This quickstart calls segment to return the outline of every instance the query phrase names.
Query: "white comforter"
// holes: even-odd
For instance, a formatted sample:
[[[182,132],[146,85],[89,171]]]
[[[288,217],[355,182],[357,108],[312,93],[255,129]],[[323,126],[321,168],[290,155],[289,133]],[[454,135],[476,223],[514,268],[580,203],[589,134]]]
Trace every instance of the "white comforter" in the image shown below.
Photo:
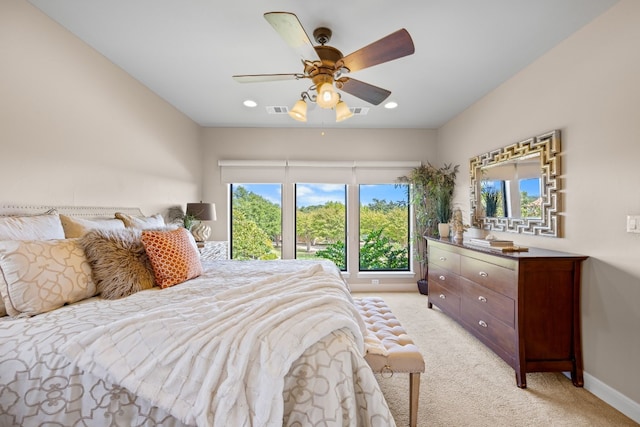
[[[284,378],[294,361],[299,358],[303,351],[334,330],[347,329],[354,336],[358,347],[363,352],[363,335],[365,328],[342,281],[319,265],[291,275],[276,275],[260,281],[229,289],[214,296],[196,296],[98,327],[76,336],[61,349],[81,368],[103,379],[123,386],[186,423],[201,426],[281,426],[283,419],[283,396]]]

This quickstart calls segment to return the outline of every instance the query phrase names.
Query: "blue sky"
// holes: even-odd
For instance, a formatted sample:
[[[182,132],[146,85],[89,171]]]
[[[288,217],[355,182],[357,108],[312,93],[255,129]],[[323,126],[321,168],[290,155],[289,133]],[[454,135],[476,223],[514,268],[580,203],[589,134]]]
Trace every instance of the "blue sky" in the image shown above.
[[[322,205],[330,201],[345,203],[345,186],[337,184],[298,184],[296,188],[297,192],[298,205],[302,207],[313,205]],[[388,185],[367,185],[361,187],[361,204],[369,204],[374,198],[389,201],[405,200],[406,196],[405,190],[401,187],[396,188],[393,184]],[[249,191],[260,195],[271,202],[281,205],[281,186],[278,184],[242,184],[243,187]]]

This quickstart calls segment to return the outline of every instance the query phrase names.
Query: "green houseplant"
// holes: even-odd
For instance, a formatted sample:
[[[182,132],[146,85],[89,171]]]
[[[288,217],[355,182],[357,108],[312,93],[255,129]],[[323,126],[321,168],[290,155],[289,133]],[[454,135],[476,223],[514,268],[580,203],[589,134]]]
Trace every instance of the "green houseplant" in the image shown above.
[[[412,238],[413,257],[417,267],[419,291],[423,294],[428,294],[428,285],[427,252],[425,236],[437,236],[437,226],[438,222],[437,209],[437,195],[444,187],[449,195],[449,208],[451,204],[451,200],[459,165],[453,166],[449,164],[439,168],[427,163],[413,169],[409,174],[398,179],[400,183],[410,184],[410,202],[413,207],[414,217],[414,232]]]
[[[435,189],[435,201],[436,199],[435,208],[436,218],[438,222],[438,234],[441,238],[449,236],[449,226],[452,216],[452,207],[451,203],[453,195],[452,194],[452,187],[451,189],[445,186],[441,186]]]

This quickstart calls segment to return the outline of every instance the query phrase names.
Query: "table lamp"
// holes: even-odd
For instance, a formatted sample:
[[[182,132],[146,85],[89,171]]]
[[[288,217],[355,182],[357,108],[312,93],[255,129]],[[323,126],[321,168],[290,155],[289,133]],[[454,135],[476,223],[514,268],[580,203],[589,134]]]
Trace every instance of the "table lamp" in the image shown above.
[[[187,203],[186,214],[194,217],[198,222],[191,227],[191,232],[197,242],[201,242],[205,241],[210,237],[211,227],[201,221],[216,221],[216,215],[215,204],[211,203],[205,203],[201,202],[199,203]]]

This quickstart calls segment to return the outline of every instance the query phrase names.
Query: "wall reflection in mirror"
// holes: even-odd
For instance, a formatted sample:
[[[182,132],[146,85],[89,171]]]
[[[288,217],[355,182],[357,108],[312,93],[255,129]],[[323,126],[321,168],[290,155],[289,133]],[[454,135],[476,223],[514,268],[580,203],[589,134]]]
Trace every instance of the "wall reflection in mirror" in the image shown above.
[[[551,236],[559,236],[558,211],[558,198],[560,166],[559,158],[560,148],[560,132],[556,130],[503,148],[479,155],[470,160],[471,190],[471,205],[472,223],[476,227],[488,230]]]

